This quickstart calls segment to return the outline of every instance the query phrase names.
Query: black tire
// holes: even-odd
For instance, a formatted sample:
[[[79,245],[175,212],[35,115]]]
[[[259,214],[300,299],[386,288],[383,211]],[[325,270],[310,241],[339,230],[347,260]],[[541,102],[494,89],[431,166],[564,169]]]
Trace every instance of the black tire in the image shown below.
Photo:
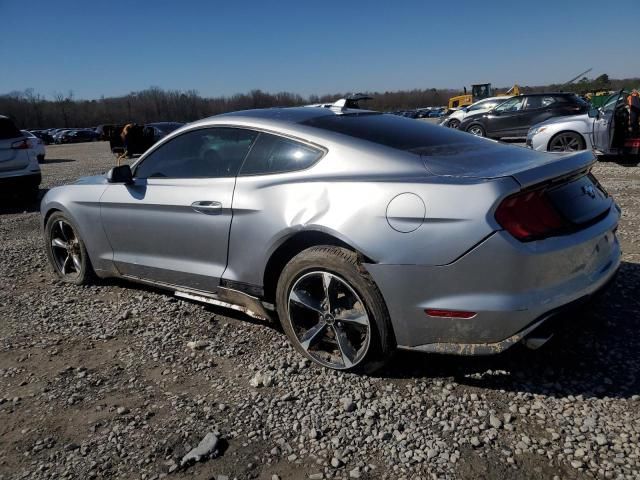
[[[553,136],[549,142],[547,150],[551,152],[572,152],[581,151],[586,149],[586,143],[583,137],[579,133],[570,131],[563,131]]]
[[[479,124],[472,124],[467,127],[466,132],[470,133],[474,135],[482,137],[486,137],[486,132],[484,128]]]
[[[381,293],[368,273],[361,264],[356,253],[344,248],[332,246],[317,246],[306,249],[293,258],[284,268],[279,278],[276,293],[276,307],[282,326],[290,341],[297,351],[314,362],[325,367],[339,370],[371,373],[384,365],[395,349],[395,340],[392,332],[389,314]],[[291,297],[293,288],[314,275],[329,274],[335,283],[334,291],[339,288],[349,288],[357,302],[351,304],[351,309],[341,308],[326,310],[325,315],[302,308],[307,311],[312,323],[325,323],[327,333],[323,333],[317,343],[323,345],[335,343],[334,352],[341,352],[333,356],[341,359],[342,365],[336,365],[325,358],[331,354],[321,349],[311,351],[311,344],[306,350],[302,345],[290,316]],[[345,360],[345,353],[338,340],[339,332],[347,332],[351,335],[341,334],[341,339],[352,337],[354,324],[342,320],[341,315],[348,317],[347,311],[353,312],[356,304],[364,316],[363,308],[366,312],[368,341],[355,351],[357,360],[352,363]],[[336,294],[334,299],[327,298],[337,303],[346,298],[346,293]],[[331,317],[331,324],[325,322],[325,316]],[[362,338],[359,330],[355,335],[358,339]],[[302,333],[308,334],[314,326]],[[294,310],[301,307],[294,303]],[[366,328],[358,325],[358,329]],[[330,288],[326,287],[325,292]]]
[[[456,119],[451,119],[447,124],[447,125],[449,128],[458,129],[460,125],[460,120]]]
[[[84,243],[79,234],[77,226],[67,217],[61,212],[55,212],[48,219],[45,228],[45,247],[49,261],[57,277],[62,281],[78,285],[85,285],[91,283],[96,278]],[[69,246],[68,250],[59,246],[53,247],[54,239],[59,239],[65,241]],[[76,266],[76,262],[73,256],[77,257],[79,268]],[[66,261],[62,262],[62,257],[69,257]],[[60,226],[61,221],[65,226]]]

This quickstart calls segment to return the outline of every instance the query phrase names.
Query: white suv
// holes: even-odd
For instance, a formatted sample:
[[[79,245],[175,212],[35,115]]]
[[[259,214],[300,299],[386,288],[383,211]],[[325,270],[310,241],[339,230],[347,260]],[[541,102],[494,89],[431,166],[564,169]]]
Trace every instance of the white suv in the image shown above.
[[[14,192],[22,196],[37,197],[39,186],[41,182],[41,170],[35,152],[31,149],[28,138],[24,135],[20,131],[9,118],[0,115],[0,193]]]
[[[512,96],[501,96],[499,97],[493,97],[482,99],[467,107],[462,108],[456,111],[444,119],[441,123],[441,125],[453,128],[458,128],[463,119],[467,116],[485,112],[490,110],[510,98]]]

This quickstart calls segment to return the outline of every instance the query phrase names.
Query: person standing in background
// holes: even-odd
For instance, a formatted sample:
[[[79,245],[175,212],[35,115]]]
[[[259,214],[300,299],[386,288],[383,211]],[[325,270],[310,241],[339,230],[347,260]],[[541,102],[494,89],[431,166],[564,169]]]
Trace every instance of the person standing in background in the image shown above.
[[[117,157],[117,166],[121,165],[123,159],[128,158],[129,154],[128,150],[129,144],[129,134],[134,125],[133,123],[129,123],[124,126],[120,135],[122,140],[123,147],[123,151],[121,155]]]
[[[633,89],[631,94],[627,98],[627,103],[629,107],[630,121],[630,129],[633,135],[638,135],[640,131],[640,95],[637,89]]]

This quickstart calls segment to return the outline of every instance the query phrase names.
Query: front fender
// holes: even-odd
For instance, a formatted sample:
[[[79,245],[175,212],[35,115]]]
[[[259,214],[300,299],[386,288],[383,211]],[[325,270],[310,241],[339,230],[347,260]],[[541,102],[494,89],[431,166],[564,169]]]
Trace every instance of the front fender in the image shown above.
[[[52,211],[60,211],[75,224],[87,250],[88,255],[94,269],[100,275],[100,271],[113,272],[113,252],[103,229],[100,217],[100,198],[107,187],[106,185],[91,185],[75,184],[51,189],[46,193],[41,202],[41,227],[44,235],[45,222]]]

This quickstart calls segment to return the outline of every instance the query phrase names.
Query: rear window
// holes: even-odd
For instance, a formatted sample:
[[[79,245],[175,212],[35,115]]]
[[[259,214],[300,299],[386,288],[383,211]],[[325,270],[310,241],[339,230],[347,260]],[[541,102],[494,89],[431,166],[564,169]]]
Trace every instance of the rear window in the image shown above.
[[[22,137],[23,135],[17,128],[11,120],[7,118],[0,118],[0,140],[16,138]]]
[[[359,114],[321,116],[302,122],[301,124],[346,135],[396,149],[423,155],[433,147],[457,144],[478,144],[484,140],[454,130],[431,125],[423,121],[405,118],[394,115],[375,113],[363,113]]]

